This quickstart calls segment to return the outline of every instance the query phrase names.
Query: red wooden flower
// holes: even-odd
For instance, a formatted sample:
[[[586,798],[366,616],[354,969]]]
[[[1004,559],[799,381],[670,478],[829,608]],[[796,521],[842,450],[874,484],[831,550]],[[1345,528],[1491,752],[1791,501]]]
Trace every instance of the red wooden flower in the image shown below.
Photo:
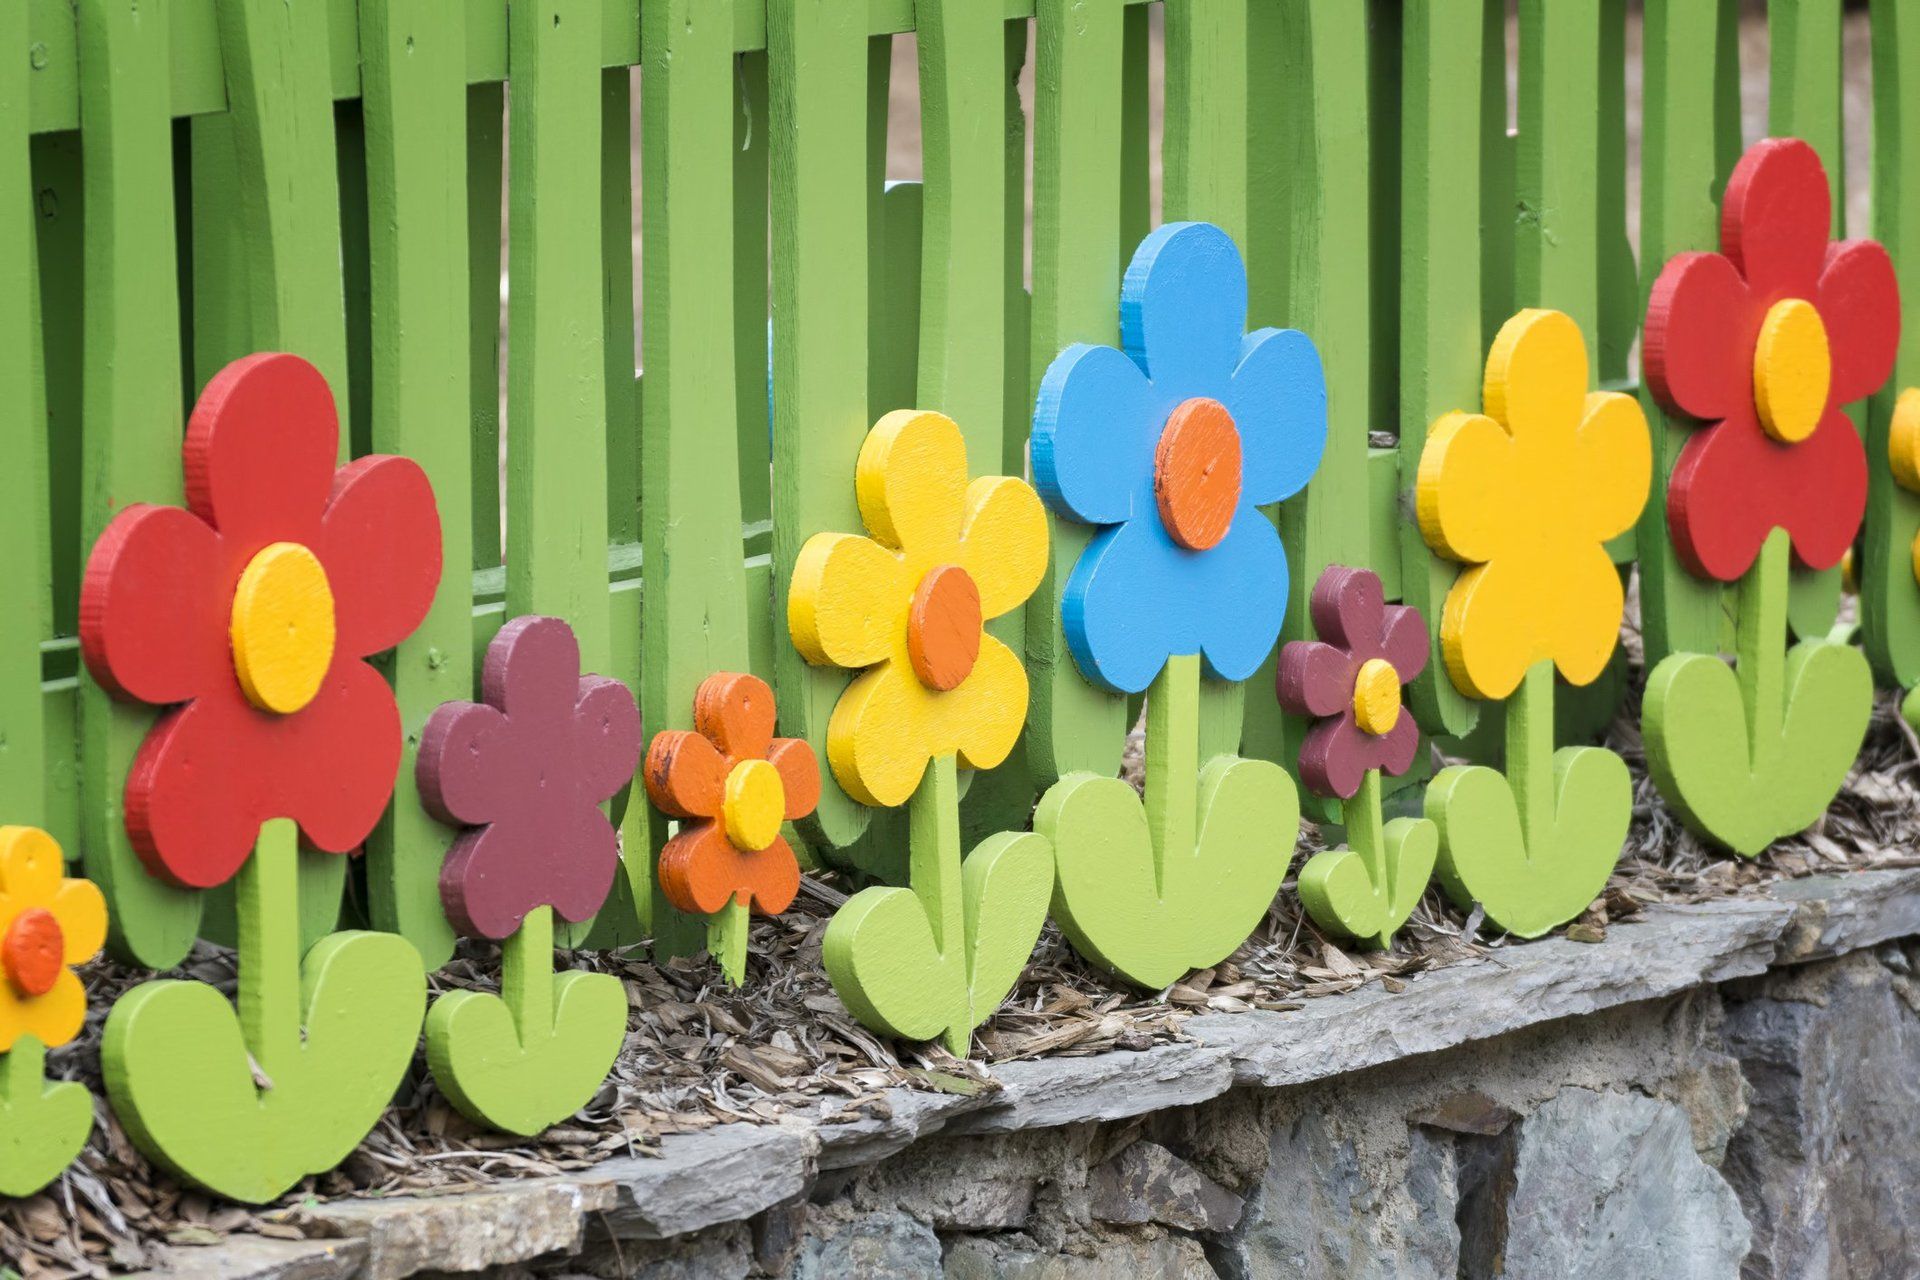
[[[1316,793],[1352,798],[1370,768],[1403,775],[1414,761],[1419,739],[1418,727],[1401,705],[1401,686],[1421,674],[1430,656],[1426,626],[1417,608],[1385,605],[1381,580],[1372,571],[1335,565],[1324,570],[1310,598],[1310,616],[1321,640],[1288,642],[1282,649],[1277,670],[1277,695],[1287,712],[1320,718],[1305,737],[1299,757],[1301,780]]]
[[[663,731],[654,737],[643,769],[647,790],[657,809],[681,821],[679,830],[659,854],[659,880],[668,900],[683,911],[714,914],[739,895],[761,914],[776,914],[789,906],[800,884],[796,856],[780,832],[781,823],[810,815],[819,801],[821,782],[813,751],[803,740],[773,738],[776,716],[773,694],[764,681],[748,674],[718,673],[704,680],[694,696],[695,731]]]
[[[641,720],[633,694],[619,679],[580,674],[579,645],[570,626],[558,618],[526,616],[509,621],[489,644],[482,674],[483,702],[450,701],[437,708],[424,726],[415,770],[423,805],[444,822],[468,825],[443,863],[440,885],[443,908],[460,932],[497,939],[513,934],[529,911],[547,905],[569,922],[586,920],[601,908],[618,868],[618,840],[600,805],[629,783],[640,755]]]
[[[210,381],[191,416],[182,450],[187,508],[132,504],[116,515],[93,548],[81,586],[81,649],[93,678],[116,696],[175,707],[155,724],[136,755],[125,786],[125,821],[132,844],[153,874],[184,887],[210,887],[228,880],[245,861],[264,820],[292,817],[310,844],[328,852],[352,852],[363,842],[387,805],[401,754],[401,723],[390,687],[363,659],[394,646],[417,626],[430,605],[442,572],[438,512],[424,471],[406,458],[370,456],[335,470],[339,428],[332,395],[321,373],[298,356],[268,353],[236,360]]]
[[[1826,176],[1815,150],[1798,139],[1766,139],[1747,151],[1730,178],[1722,209],[1722,253],[1683,253],[1669,260],[1651,291],[1644,335],[1648,386],[1665,407],[1712,423],[1686,443],[1669,483],[1668,516],[1677,553],[1693,573],[1727,582],[1743,575],[1773,527],[1786,528],[1799,562],[1819,569],[1838,563],[1858,529],[1866,501],[1867,465],[1862,442],[1840,407],[1875,392],[1892,370],[1901,312],[1896,278],[1884,247],[1867,239],[1828,243],[1831,207]]]

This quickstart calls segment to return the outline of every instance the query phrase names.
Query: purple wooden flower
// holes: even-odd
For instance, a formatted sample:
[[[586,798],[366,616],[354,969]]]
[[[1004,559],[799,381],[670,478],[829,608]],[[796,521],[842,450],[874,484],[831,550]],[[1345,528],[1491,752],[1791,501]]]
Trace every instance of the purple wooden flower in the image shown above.
[[[1288,642],[1280,654],[1276,683],[1279,702],[1288,712],[1319,718],[1306,737],[1299,757],[1301,781],[1314,792],[1351,799],[1370,768],[1401,775],[1411,767],[1420,741],[1417,726],[1401,705],[1401,686],[1419,675],[1428,662],[1429,646],[1425,622],[1415,607],[1385,605],[1381,579],[1369,570],[1330,565],[1319,578],[1311,596],[1310,615],[1321,640]]]
[[[466,826],[443,863],[440,886],[444,909],[457,930],[498,940],[514,933],[529,910],[548,905],[566,921],[582,921],[600,910],[619,864],[616,833],[598,806],[627,785],[637,765],[641,741],[640,717],[633,694],[617,679],[579,674],[579,646],[569,625],[553,617],[524,616],[508,622],[489,645],[482,674],[483,702],[450,701],[435,709],[423,730],[416,771],[422,802],[438,819]]]

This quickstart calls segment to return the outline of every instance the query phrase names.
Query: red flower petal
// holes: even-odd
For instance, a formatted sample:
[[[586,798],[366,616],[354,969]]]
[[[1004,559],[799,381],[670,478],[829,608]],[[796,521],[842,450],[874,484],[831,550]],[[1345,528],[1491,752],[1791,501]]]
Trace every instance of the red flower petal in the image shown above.
[[[1380,655],[1391,664],[1403,684],[1410,682],[1424,671],[1432,651],[1425,621],[1416,607],[1396,606],[1385,610],[1385,624],[1378,648]]]
[[[1750,409],[1689,440],[1676,464],[1668,492],[1669,524],[1680,560],[1695,574],[1729,582],[1737,579],[1751,566],[1767,534],[1776,526],[1787,528],[1799,562],[1817,569],[1837,564],[1857,532],[1866,501],[1867,471],[1864,447],[1849,421],[1831,407],[1812,435],[1796,445],[1782,445],[1767,437]]]
[[[505,716],[489,705],[451,700],[434,709],[423,728],[416,760],[416,780],[423,806],[437,819],[451,825],[487,823],[500,816],[510,801],[518,759],[513,751],[514,737]]]
[[[1893,371],[1902,323],[1898,282],[1885,247],[1869,239],[1835,243],[1828,250],[1815,301],[1827,331],[1832,364],[1830,405],[1843,406],[1871,395],[1881,387]]]
[[[112,693],[159,705],[182,702],[232,676],[226,629],[232,583],[225,578],[219,536],[203,521],[181,508],[137,504],[122,510],[106,527],[89,556],[81,588],[79,625],[82,653],[95,680]]]
[[[1299,756],[1300,780],[1314,793],[1348,799],[1357,792],[1371,761],[1368,745],[1372,740],[1357,727],[1350,709],[1340,717],[1317,721],[1307,733]]]
[[[151,874],[173,885],[208,889],[228,881],[250,855],[265,817],[256,801],[257,779],[248,772],[250,750],[256,743],[247,707],[234,696],[200,699],[165,715],[150,731],[137,752],[124,788],[125,821],[131,844]]]
[[[519,817],[469,829],[456,841],[441,869],[440,888],[443,907],[456,930],[465,934],[503,940],[517,930],[529,911],[547,904],[564,920],[577,922],[591,917],[604,903],[618,869],[618,842],[610,823],[596,807],[570,805],[568,819],[557,827]]]
[[[1320,639],[1357,653],[1377,643],[1382,627],[1384,608],[1383,586],[1378,576],[1369,570],[1332,565],[1322,572],[1310,596],[1310,616]]]
[[[1827,248],[1832,209],[1826,174],[1815,149],[1798,138],[1767,138],[1748,149],[1731,174],[1722,203],[1721,246],[1756,295],[1769,300],[1785,297],[1812,299]]]
[[[1282,647],[1276,670],[1276,696],[1282,708],[1292,714],[1320,717],[1337,715],[1351,707],[1357,664],[1353,655],[1341,646],[1320,641],[1290,641]]]
[[[641,720],[636,701],[624,683],[611,677],[583,676],[577,682],[571,717],[574,740],[573,748],[579,792],[598,804],[619,793],[631,781],[640,755]]]
[[[325,852],[352,853],[364,842],[386,809],[397,776],[402,744],[401,722],[392,692],[381,676],[361,660],[338,658],[317,696],[302,711],[284,718],[249,712],[267,722],[259,746],[267,749],[239,769],[241,774],[252,774],[260,822],[275,816],[293,817],[310,843]]]
[[[352,463],[336,472],[315,550],[326,569],[334,597],[338,650],[357,659],[394,647],[418,626],[431,605],[442,575],[441,533],[437,506],[425,473],[410,459],[375,455]]]
[[[236,360],[218,373],[203,391],[190,419],[183,450],[187,500],[192,511],[250,553],[269,542],[303,534],[318,519],[327,502],[338,448],[338,422],[332,395],[319,371],[299,356],[265,352]]]
[[[1668,408],[1706,421],[1726,417],[1753,400],[1752,352],[1765,311],[1755,303],[1731,260],[1713,253],[1682,253],[1671,259],[1662,270],[1650,294],[1644,334],[1644,361],[1648,385],[1658,400]]]

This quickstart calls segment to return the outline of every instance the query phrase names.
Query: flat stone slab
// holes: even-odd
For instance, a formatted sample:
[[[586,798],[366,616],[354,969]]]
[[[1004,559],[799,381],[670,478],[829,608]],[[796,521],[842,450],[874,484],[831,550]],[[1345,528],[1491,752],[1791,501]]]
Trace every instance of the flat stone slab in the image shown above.
[[[288,1213],[316,1238],[294,1243],[243,1236],[218,1248],[172,1248],[153,1277],[201,1277],[210,1280],[396,1280],[420,1270],[476,1270],[577,1247],[589,1219],[621,1238],[659,1239],[745,1219],[804,1193],[820,1171],[874,1163],[931,1134],[1001,1132],[1117,1119],[1207,1101],[1237,1086],[1291,1086],[1760,972],[1774,966],[1830,957],[1920,933],[1920,868],[1809,878],[1772,885],[1768,893],[1692,905],[1650,907],[1640,919],[1613,924],[1600,944],[1556,938],[1499,948],[1484,960],[1418,974],[1396,995],[1378,984],[1310,1001],[1295,1011],[1204,1015],[1184,1024],[1191,1039],[1142,1051],[1011,1062],[989,1071],[999,1087],[970,1095],[894,1089],[854,1113],[795,1115],[775,1125],[732,1124],[664,1138],[659,1156],[614,1158],[576,1177],[511,1183],[478,1193],[333,1202]]]

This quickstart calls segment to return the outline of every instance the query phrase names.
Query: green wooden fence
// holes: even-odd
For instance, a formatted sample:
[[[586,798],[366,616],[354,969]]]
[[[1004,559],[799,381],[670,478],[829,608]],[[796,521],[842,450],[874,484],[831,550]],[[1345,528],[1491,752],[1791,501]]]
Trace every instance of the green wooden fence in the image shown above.
[[[693,689],[712,670],[749,668],[775,681],[785,732],[819,742],[847,673],[807,666],[784,638],[785,590],[800,544],[816,530],[858,528],[851,463],[872,420],[908,403],[955,416],[978,467],[1020,470],[1037,379],[1065,343],[1116,341],[1120,270],[1150,223],[1156,153],[1162,218],[1213,220],[1240,241],[1252,280],[1251,323],[1305,328],[1325,357],[1332,429],[1313,487],[1276,513],[1295,566],[1287,636],[1302,634],[1305,592],[1326,563],[1367,564],[1432,619],[1453,576],[1405,516],[1427,424],[1443,410],[1476,407],[1486,338],[1518,306],[1552,305],[1585,329],[1600,383],[1630,388],[1644,291],[1672,252],[1718,248],[1717,195],[1741,146],[1734,0],[1519,0],[1516,100],[1508,102],[1509,24],[1500,0],[1156,0],[1164,18],[1164,119],[1151,118],[1151,4],[1130,0],[526,0],[24,0],[0,18],[0,427],[8,480],[0,517],[7,595],[0,630],[0,821],[44,823],[109,893],[118,953],[157,967],[231,928],[231,904],[147,876],[123,834],[120,787],[152,712],[108,699],[77,662],[75,602],[85,546],[125,503],[176,500],[184,409],[214,370],[249,349],[294,349],[328,375],[348,423],[342,446],[416,457],[438,492],[449,568],[428,621],[387,662],[410,736],[441,700],[472,695],[477,656],[504,618],[534,610],[568,618],[587,666],[635,685],[649,732],[690,724]],[[1117,770],[1132,708],[1080,679],[1060,634],[1059,596],[1087,529],[1059,522],[1048,578],[1025,612],[995,625],[1034,673],[1029,734],[1009,764],[970,785],[967,820],[980,831],[1024,826],[1035,794],[1070,769]],[[411,937],[432,966],[451,953],[435,882],[449,834],[415,803],[410,756],[392,810],[359,862],[315,856],[303,863],[307,932],[324,933],[341,913]],[[1873,226],[1918,296],[1920,189],[1920,14],[1910,0],[1873,0]],[[1842,0],[1772,0],[1768,130],[1808,138],[1842,182],[1841,59]],[[1920,681],[1920,600],[1906,566],[1920,505],[1879,467],[1858,565],[1861,638],[1887,684]],[[1679,569],[1657,495],[1614,556],[1639,573],[1647,654],[1721,649],[1731,597]],[[582,939],[692,951],[705,935],[659,897],[645,853],[665,839],[665,822],[641,800],[619,803],[630,876]],[[820,860],[884,877],[903,865],[904,819],[856,805],[832,784],[805,833]],[[1260,682],[1209,692],[1202,736],[1283,761],[1299,739]],[[891,45],[917,37],[924,178],[886,182]],[[1415,693],[1425,728],[1462,737],[1490,718],[1439,677],[1436,662]],[[1791,618],[1800,635],[1825,634],[1838,615],[1837,573],[1796,581]],[[1920,378],[1920,326],[1909,326],[1895,379],[1854,417],[1879,449],[1896,390]],[[1639,266],[1628,244],[1628,83],[1640,90]],[[1562,734],[1590,733],[1613,713],[1618,678],[1571,703]],[[1646,397],[1661,476],[1686,433]],[[1639,77],[1629,77],[1629,21],[1640,27]],[[1031,116],[1014,86],[1031,63]]]

